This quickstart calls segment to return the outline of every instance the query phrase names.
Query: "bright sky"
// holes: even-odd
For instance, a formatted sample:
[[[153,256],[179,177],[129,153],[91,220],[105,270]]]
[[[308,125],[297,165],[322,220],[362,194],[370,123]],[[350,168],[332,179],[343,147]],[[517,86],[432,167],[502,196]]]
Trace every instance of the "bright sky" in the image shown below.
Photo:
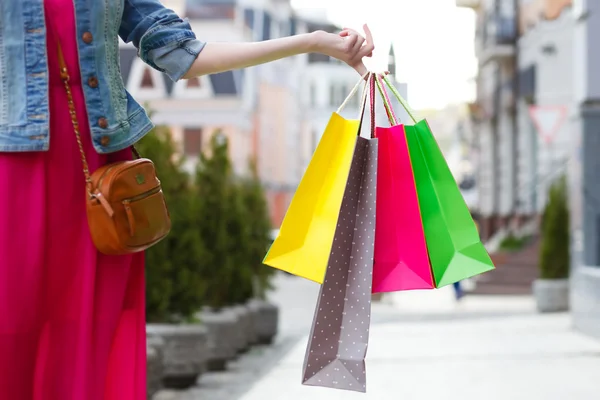
[[[361,32],[363,23],[367,23],[373,33],[376,49],[373,58],[367,66],[376,71],[381,71],[387,68],[389,46],[393,41],[397,66],[396,77],[399,81],[408,83],[408,99],[414,109],[431,108],[442,108],[451,103],[471,101],[475,95],[472,80],[476,73],[477,62],[474,53],[475,14],[472,10],[455,7],[455,0],[292,0],[292,5],[296,8],[325,8],[329,19],[336,24],[356,29]]]

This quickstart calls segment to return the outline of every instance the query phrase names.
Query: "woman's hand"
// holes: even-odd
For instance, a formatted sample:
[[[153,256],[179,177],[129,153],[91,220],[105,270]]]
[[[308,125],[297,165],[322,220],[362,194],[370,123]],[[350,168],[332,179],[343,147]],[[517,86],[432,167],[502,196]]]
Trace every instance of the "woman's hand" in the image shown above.
[[[366,23],[363,27],[365,32],[366,38],[362,36],[354,30],[345,27],[339,34],[328,33],[324,31],[319,31],[313,32],[313,52],[321,53],[342,61],[346,63],[357,71],[361,75],[367,74],[367,69],[362,60],[365,57],[371,57],[374,47],[372,35]]]

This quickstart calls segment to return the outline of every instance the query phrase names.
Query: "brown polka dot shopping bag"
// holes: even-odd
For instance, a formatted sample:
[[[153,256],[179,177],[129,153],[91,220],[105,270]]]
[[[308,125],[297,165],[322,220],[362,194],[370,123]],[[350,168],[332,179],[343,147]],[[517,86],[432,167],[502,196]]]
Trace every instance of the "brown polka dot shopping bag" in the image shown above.
[[[373,137],[375,123],[374,114],[374,81],[370,76],[371,108],[371,139],[359,137],[356,144],[348,177],[346,181],[338,220],[330,251],[324,280],[321,286],[310,335],[303,370],[303,384],[364,392],[366,388],[365,358],[367,351],[370,321],[372,280],[376,211],[378,140]]]

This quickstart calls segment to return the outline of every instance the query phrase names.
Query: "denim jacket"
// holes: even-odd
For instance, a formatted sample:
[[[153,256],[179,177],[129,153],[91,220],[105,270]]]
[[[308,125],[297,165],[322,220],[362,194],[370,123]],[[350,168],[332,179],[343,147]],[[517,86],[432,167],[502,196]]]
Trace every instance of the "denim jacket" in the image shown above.
[[[118,34],[125,42],[133,42],[141,58],[152,67],[167,74],[173,80],[179,80],[187,71],[205,44],[197,40],[188,22],[183,20],[156,0],[74,0],[80,68],[83,77],[95,76],[99,84],[95,87],[83,85],[94,147],[98,153],[111,153],[130,146],[146,134],[153,126],[144,110],[126,91],[120,74]],[[43,151],[49,148],[48,70],[46,51],[46,32],[43,0],[0,0],[0,152]]]

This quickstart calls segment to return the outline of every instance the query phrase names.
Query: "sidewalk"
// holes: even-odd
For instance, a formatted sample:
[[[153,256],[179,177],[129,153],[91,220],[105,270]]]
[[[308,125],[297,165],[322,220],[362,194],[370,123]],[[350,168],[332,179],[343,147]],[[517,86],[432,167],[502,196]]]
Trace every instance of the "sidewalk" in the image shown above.
[[[536,313],[532,299],[528,297],[467,297],[458,305],[454,302],[451,288],[436,291],[408,292],[391,295],[382,303],[374,305],[370,344],[367,359],[367,394],[304,386],[299,383],[306,344],[306,336],[243,396],[240,400],[323,400],[362,399],[385,400],[389,399],[426,400],[593,400],[598,398],[598,372],[600,368],[600,343],[587,338],[571,330],[569,314],[541,315]]]
[[[164,390],[155,396],[153,400],[197,400],[201,399],[220,400],[237,400],[245,394],[254,384],[268,374],[275,366],[310,330],[315,305],[319,290],[319,284],[300,278],[279,274],[274,281],[276,290],[270,294],[270,300],[280,307],[280,329],[273,345],[254,348],[234,361],[229,363],[227,371],[206,373],[200,379],[199,385],[182,392],[174,390]],[[277,396],[266,399],[281,399]]]

